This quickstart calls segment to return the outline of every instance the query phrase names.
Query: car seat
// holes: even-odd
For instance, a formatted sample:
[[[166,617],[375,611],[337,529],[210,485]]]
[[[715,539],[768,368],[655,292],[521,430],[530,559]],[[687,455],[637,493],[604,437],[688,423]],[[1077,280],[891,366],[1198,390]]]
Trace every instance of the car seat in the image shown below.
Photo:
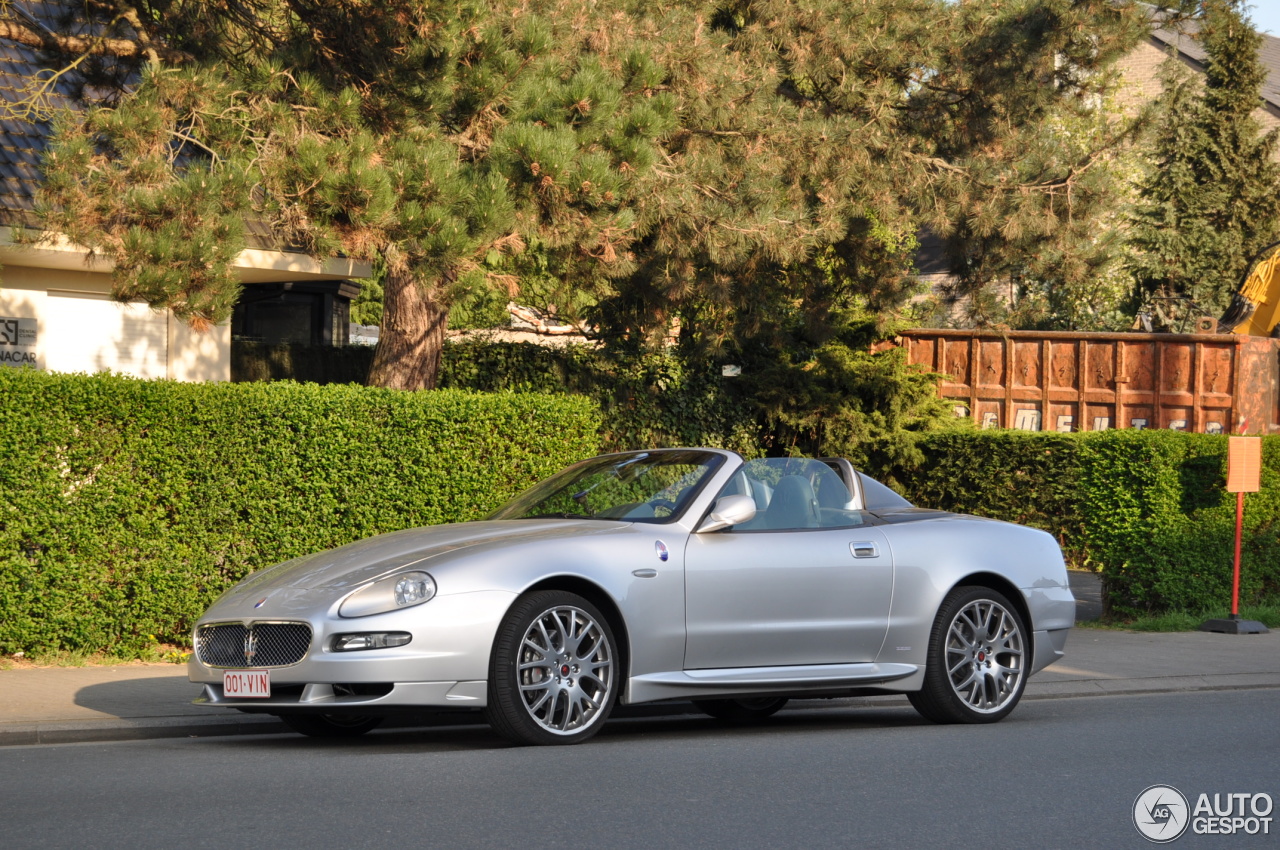
[[[782,477],[774,488],[772,498],[765,513],[764,527],[771,529],[802,528],[813,528],[818,526],[818,504],[813,488],[806,477],[798,475],[790,475]]]

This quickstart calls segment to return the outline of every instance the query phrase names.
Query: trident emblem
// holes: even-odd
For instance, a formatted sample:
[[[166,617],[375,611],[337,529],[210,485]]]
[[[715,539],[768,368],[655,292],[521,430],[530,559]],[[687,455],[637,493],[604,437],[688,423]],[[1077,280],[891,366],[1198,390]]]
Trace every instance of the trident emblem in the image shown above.
[[[251,627],[247,632],[244,640],[243,649],[245,660],[247,664],[252,665],[257,652],[257,638],[255,633]]]

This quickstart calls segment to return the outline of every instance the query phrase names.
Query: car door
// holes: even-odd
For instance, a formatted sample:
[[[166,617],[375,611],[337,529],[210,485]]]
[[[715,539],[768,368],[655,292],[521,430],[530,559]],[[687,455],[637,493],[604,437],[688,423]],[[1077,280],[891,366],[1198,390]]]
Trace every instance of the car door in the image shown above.
[[[893,584],[892,556],[886,536],[873,526],[832,529],[768,530],[691,535],[686,551],[686,669],[704,669],[868,662],[877,658],[886,634]]]

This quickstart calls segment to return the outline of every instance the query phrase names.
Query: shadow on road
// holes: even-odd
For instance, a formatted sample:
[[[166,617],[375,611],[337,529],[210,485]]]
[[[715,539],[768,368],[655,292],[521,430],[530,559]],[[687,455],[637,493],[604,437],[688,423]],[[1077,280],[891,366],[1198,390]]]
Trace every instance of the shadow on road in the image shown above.
[[[208,716],[208,711],[190,704],[200,693],[199,687],[191,683],[183,672],[171,675],[135,676],[119,680],[107,680],[84,685],[81,678],[67,683],[68,690],[74,687],[74,704],[82,708],[123,719],[184,716]],[[84,676],[92,675],[92,669],[69,671]],[[103,675],[115,675],[111,671]]]
[[[809,700],[759,723],[741,725],[729,724],[700,714],[689,705],[624,707],[609,720],[594,740],[603,743],[624,743],[634,740],[650,741],[693,740],[724,737],[748,738],[817,731],[846,731],[933,726],[908,706],[886,705],[851,705],[847,702],[831,707]],[[359,738],[318,739],[284,731],[279,735],[208,738],[208,743],[221,747],[247,748],[257,751],[323,750],[366,754],[446,752],[521,749],[494,734],[477,713],[445,715],[416,715],[390,719],[387,725]]]

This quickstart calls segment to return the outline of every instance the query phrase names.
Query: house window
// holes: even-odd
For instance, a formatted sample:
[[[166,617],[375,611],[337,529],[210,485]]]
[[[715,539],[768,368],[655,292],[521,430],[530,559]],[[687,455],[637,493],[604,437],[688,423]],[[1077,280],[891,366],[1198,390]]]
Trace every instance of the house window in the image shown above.
[[[286,292],[267,298],[238,305],[237,312],[242,313],[239,329],[233,326],[233,333],[239,337],[272,343],[290,343],[313,344],[317,342],[318,321],[321,297],[316,294]]]
[[[349,340],[349,303],[359,292],[359,285],[348,281],[315,281],[245,285],[232,317],[232,334],[234,339],[273,344],[297,344],[327,346],[344,346]]]

